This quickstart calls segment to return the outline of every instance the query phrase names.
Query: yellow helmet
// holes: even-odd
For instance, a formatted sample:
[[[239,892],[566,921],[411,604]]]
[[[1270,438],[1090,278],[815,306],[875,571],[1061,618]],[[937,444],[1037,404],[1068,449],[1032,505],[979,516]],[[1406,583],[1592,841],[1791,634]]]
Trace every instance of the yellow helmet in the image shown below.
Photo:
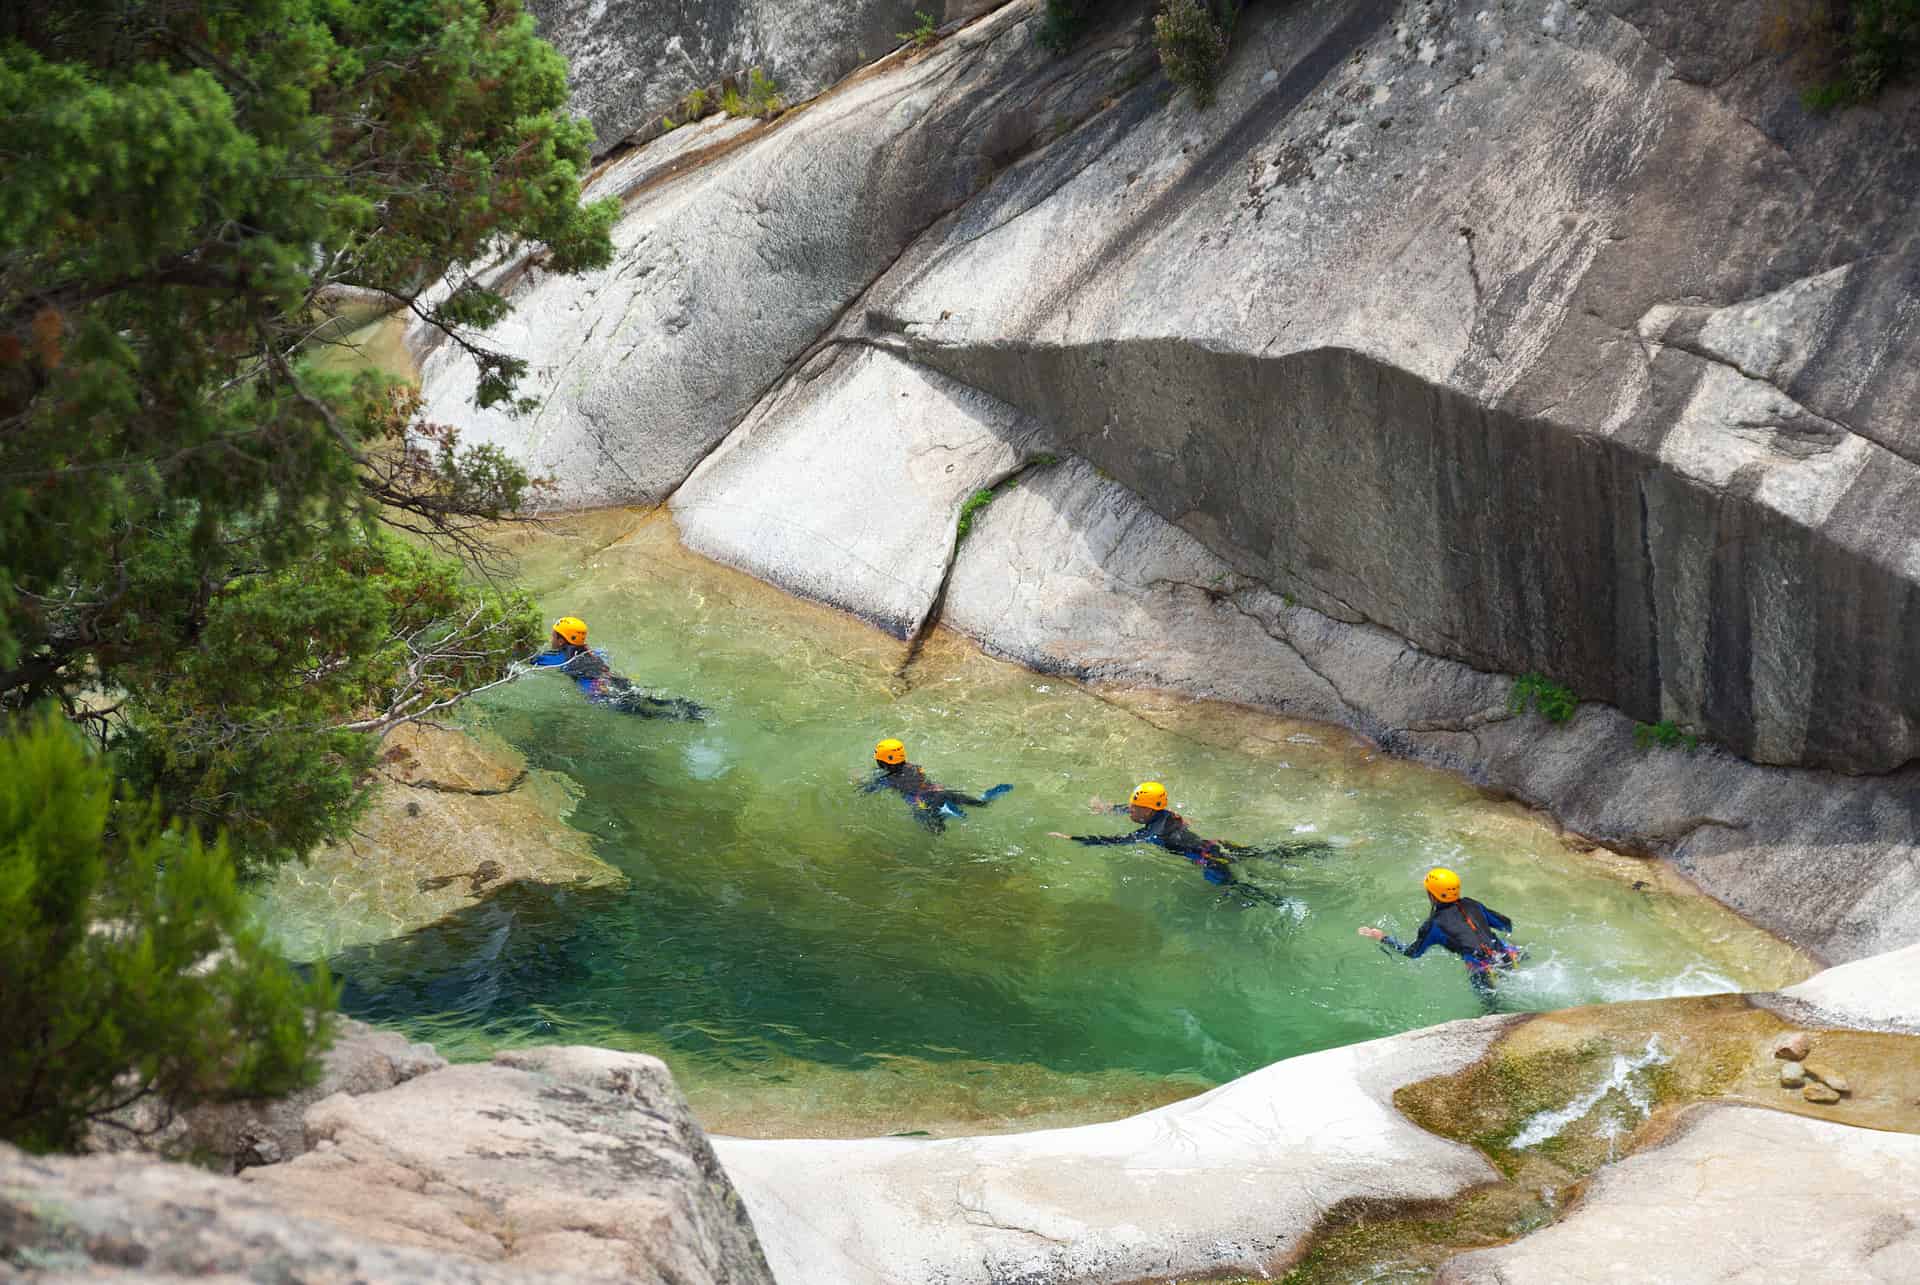
[[[1461,894],[1461,881],[1459,875],[1450,869],[1437,867],[1430,870],[1425,877],[1424,886],[1429,895],[1437,902],[1450,903],[1458,901]]]
[[[587,627],[584,621],[576,617],[566,616],[554,621],[553,631],[570,644],[574,646],[584,646],[587,638]]]
[[[906,749],[901,739],[887,738],[878,742],[875,747],[874,754],[876,761],[889,765],[898,765],[906,762]]]
[[[1148,781],[1137,785],[1130,798],[1130,805],[1144,807],[1154,811],[1166,810],[1170,804],[1167,790],[1160,782]]]

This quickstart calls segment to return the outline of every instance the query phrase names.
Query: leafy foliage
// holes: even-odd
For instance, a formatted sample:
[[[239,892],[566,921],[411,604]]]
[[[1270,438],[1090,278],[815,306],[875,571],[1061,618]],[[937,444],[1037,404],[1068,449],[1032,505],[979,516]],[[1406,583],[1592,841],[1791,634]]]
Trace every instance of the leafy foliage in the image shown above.
[[[1801,97],[1808,109],[1816,112],[1869,103],[1886,90],[1920,73],[1920,0],[1773,0],[1768,15],[1764,42],[1804,86]]]
[[[760,68],[756,67],[749,72],[749,84],[746,103],[748,114],[763,118],[772,118],[785,110],[785,104],[774,83]]]
[[[87,724],[170,815],[229,827],[248,865],[284,856],[349,819],[363,731],[441,702],[459,683],[488,681],[521,645],[525,602],[452,589],[453,571],[405,560],[372,532],[382,522],[478,558],[481,525],[518,511],[535,483],[497,448],[464,446],[450,427],[419,422],[419,396],[381,376],[331,370],[313,359],[343,292],[386,301],[439,328],[475,361],[477,403],[519,409],[524,362],[475,338],[509,311],[505,296],[474,274],[501,259],[533,251],[549,271],[579,272],[608,262],[616,203],[578,204],[592,131],[564,114],[566,67],[511,0],[16,0],[0,14],[0,298],[0,713],[54,700]],[[419,648],[442,657],[419,670]]]
[[[0,741],[0,917],[9,929],[0,935],[0,1030],[0,1138],[37,1152],[73,1146],[89,1121],[152,1094],[172,1105],[281,1093],[310,1081],[332,1033],[323,1012],[333,1006],[333,988],[323,970],[303,981],[265,947],[247,912],[222,846],[205,847],[191,832],[165,825],[149,804],[115,798],[108,770],[57,717],[44,715]]]
[[[1656,746],[1669,749],[1681,748],[1690,753],[1699,747],[1702,738],[1696,733],[1690,732],[1671,720],[1664,719],[1657,723],[1636,723],[1634,733],[1635,744],[1643,750]]]
[[[301,855],[344,830],[360,808],[361,785],[378,747],[368,731],[447,708],[472,691],[504,678],[512,661],[537,649],[543,629],[530,600],[519,592],[483,593],[469,585],[459,563],[378,534],[265,575],[238,575],[211,592],[194,627],[194,645],[154,671],[130,669],[121,675],[129,690],[113,742],[126,780],[141,795],[155,794],[210,833],[224,828],[243,874]]]
[[[1077,40],[1105,0],[1046,0],[1036,32],[1036,40],[1044,48],[1057,55],[1066,53]]]
[[[1197,106],[1204,108],[1214,100],[1216,83],[1227,56],[1230,30],[1238,8],[1229,0],[1226,27],[1217,24],[1210,9],[1199,0],[1166,0],[1154,21],[1155,41],[1163,67],[1174,84],[1190,91]]]
[[[1511,690],[1509,708],[1516,715],[1525,713],[1530,705],[1551,723],[1568,722],[1577,710],[1578,699],[1569,688],[1552,682],[1539,673],[1531,672],[1517,677]]]
[[[933,16],[927,12],[915,10],[917,22],[913,30],[896,33],[897,38],[917,49],[925,49],[934,43],[937,33],[937,25]]]

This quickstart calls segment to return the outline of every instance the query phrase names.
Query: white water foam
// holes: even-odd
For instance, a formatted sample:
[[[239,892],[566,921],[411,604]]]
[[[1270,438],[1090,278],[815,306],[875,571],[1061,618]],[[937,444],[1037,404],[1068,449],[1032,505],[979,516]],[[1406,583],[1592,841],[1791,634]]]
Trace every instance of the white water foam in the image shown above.
[[[1656,1035],[1650,1036],[1642,1052],[1631,1057],[1616,1053],[1607,1076],[1601,1083],[1560,1108],[1540,1112],[1529,1118],[1508,1146],[1512,1150],[1534,1147],[1559,1135],[1567,1126],[1587,1116],[1609,1098],[1616,1095],[1631,1105],[1642,1119],[1652,1110],[1652,1099],[1646,1088],[1634,1080],[1637,1073],[1651,1066],[1663,1065],[1671,1061],[1671,1055],[1663,1049]],[[1608,1122],[1614,1126],[1608,1138],[1616,1137],[1620,1131],[1616,1120]]]

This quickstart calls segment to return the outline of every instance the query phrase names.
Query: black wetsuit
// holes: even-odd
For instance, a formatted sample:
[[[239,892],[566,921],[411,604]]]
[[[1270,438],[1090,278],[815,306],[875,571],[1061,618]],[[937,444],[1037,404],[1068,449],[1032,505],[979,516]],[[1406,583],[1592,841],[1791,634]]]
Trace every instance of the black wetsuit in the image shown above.
[[[941,787],[927,776],[919,765],[909,762],[894,765],[879,764],[870,779],[860,787],[864,794],[892,788],[906,799],[916,819],[925,827],[936,834],[944,831],[948,817],[961,815],[955,805],[986,806],[998,795],[1007,791],[1011,786],[996,786],[985,796],[977,796]]]
[[[1208,882],[1232,888],[1253,900],[1282,904],[1285,899],[1236,877],[1230,864],[1243,855],[1278,855],[1266,850],[1257,850],[1217,840],[1204,839],[1193,832],[1182,816],[1169,809],[1161,809],[1136,830],[1126,834],[1069,836],[1075,842],[1090,846],[1108,846],[1151,842],[1198,865]],[[1125,814],[1128,806],[1120,803],[1109,810]]]
[[[1510,969],[1521,953],[1496,934],[1513,931],[1510,919],[1471,898],[1462,897],[1451,903],[1432,902],[1433,908],[1411,944],[1403,944],[1390,935],[1382,939],[1382,948],[1415,959],[1434,946],[1440,946],[1460,957],[1468,968],[1470,981],[1482,1001],[1490,1007],[1493,996],[1492,971]]]
[[[604,655],[597,651],[568,644],[539,654],[532,662],[539,668],[558,668],[572,678],[591,702],[641,717],[688,721],[703,721],[707,711],[695,702],[679,698],[655,696],[634,685],[630,680],[613,672]]]

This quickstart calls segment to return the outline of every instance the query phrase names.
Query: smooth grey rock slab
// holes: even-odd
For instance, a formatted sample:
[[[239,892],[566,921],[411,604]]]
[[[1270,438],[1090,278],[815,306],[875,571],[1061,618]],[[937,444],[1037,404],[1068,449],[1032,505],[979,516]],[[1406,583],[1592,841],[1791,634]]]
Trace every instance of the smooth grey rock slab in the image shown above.
[[[1419,1129],[1393,1109],[1391,1095],[1403,1084],[1460,1069],[1482,1054],[1513,1017],[1458,1022],[1280,1062],[1186,1101],[1110,1123],[1009,1135],[943,1140],[763,1141],[717,1137],[716,1148],[753,1216],[780,1285],[896,1285],[1004,1281],[1121,1282],[1235,1272],[1265,1274],[1303,1243],[1328,1208],[1345,1199],[1442,1200],[1496,1175],[1479,1153]]]
[[[1598,1285],[1628,1280],[1657,1285],[1708,1285],[1747,1281],[1876,1282],[1888,1285],[1920,1279],[1920,1225],[1914,1218],[1913,1192],[1920,1189],[1920,1136],[1857,1128],[1755,1108],[1696,1106],[1678,1137],[1602,1170],[1590,1181],[1580,1202],[1554,1225],[1504,1246],[1455,1257],[1438,1274],[1439,1285]]]
[[[698,467],[670,501],[679,531],[687,547],[795,592],[852,611],[900,638],[916,636],[935,603],[953,553],[957,515],[971,493],[994,485],[1015,471],[1035,430],[1018,410],[938,374],[869,348],[830,350],[764,404]]]

